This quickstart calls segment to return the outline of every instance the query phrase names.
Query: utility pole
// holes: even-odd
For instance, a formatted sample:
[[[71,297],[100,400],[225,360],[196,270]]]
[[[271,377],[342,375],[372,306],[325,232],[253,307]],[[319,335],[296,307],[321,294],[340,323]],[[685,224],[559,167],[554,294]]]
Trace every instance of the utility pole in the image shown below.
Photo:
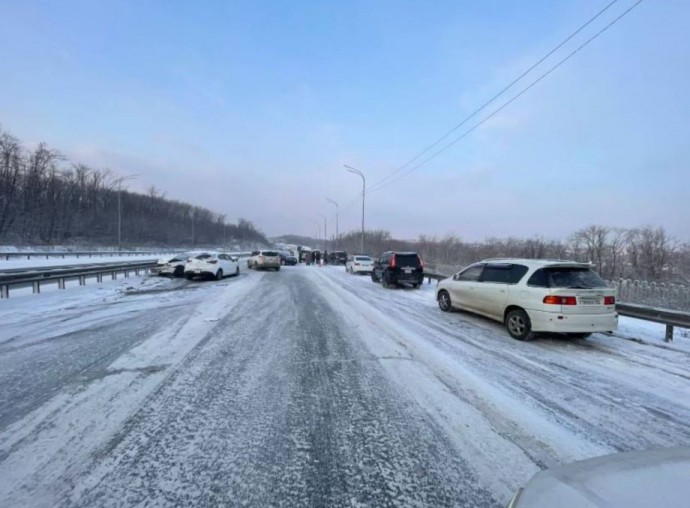
[[[327,218],[326,216],[322,214],[317,214],[320,215],[324,220],[324,253],[327,249]]]
[[[360,253],[364,255],[364,243],[365,221],[365,204],[366,182],[365,177],[363,173],[355,168],[345,164],[344,166],[347,170],[347,171],[360,176],[362,179],[363,186],[362,189],[362,215],[361,238],[361,242]]]
[[[339,206],[337,202],[329,198],[326,198],[327,201],[335,205],[336,209],[336,245],[335,249],[338,250],[339,248]]]
[[[191,212],[191,229],[192,243],[192,247],[196,246],[195,245],[195,229],[194,214],[194,210],[192,207]]]
[[[122,201],[121,197],[122,191],[122,181],[134,179],[140,175],[136,174],[133,174],[131,175],[123,176],[117,179],[116,182],[118,186],[117,197],[118,195],[118,219],[117,223],[118,237],[118,251],[121,251],[122,235]]]

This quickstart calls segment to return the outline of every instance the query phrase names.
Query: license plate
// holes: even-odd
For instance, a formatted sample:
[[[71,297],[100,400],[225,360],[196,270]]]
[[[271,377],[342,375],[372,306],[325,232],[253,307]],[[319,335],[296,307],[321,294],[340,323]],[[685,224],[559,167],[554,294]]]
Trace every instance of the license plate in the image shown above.
[[[413,269],[411,268],[404,268],[404,272],[408,274],[412,273]]]
[[[195,269],[195,273],[198,274],[202,273],[201,272],[201,270],[199,269]]]
[[[601,303],[601,299],[599,298],[588,298],[584,297],[579,299],[581,305],[600,305]]]

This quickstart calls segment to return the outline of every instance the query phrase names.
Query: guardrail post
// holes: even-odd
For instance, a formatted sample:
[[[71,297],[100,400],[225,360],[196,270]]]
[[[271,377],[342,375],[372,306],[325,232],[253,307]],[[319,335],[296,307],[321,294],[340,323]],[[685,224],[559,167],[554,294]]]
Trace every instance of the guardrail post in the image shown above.
[[[116,280],[117,278],[116,272],[114,270],[112,273],[111,271],[112,280]]]
[[[34,281],[32,284],[32,289],[34,294],[36,294],[40,293],[40,282],[38,281]]]
[[[135,268],[135,275],[138,276],[139,274],[139,268]]]
[[[103,275],[102,273],[98,273],[97,276],[97,282],[99,283],[103,282]]]
[[[673,325],[668,325],[667,323],[666,327],[665,336],[665,342],[672,342],[673,340],[674,329]]]
[[[81,286],[85,286],[86,282],[86,277],[82,275],[80,276],[79,277],[79,285]]]
[[[65,289],[65,278],[63,277],[58,279],[58,289]]]
[[[9,286],[7,285],[4,285],[0,286],[0,298],[9,298]]]

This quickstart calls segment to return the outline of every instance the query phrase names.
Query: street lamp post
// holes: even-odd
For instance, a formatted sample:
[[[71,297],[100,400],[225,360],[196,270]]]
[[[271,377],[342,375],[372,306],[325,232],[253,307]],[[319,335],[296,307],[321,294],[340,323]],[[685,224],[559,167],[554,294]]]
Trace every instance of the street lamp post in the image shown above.
[[[329,198],[326,198],[327,201],[335,205],[336,209],[336,247],[334,248],[338,249],[339,247],[339,206],[337,202]]]
[[[365,177],[363,173],[355,168],[345,164],[344,166],[347,170],[347,171],[360,176],[362,179],[363,184],[362,193],[362,215],[361,238],[361,245],[360,249],[362,254],[364,254],[364,248],[365,214],[365,204],[366,182]]]
[[[324,220],[324,254],[327,249],[327,218],[326,216],[322,214],[317,214],[320,215]]]
[[[118,251],[121,251],[122,227],[122,202],[121,198],[122,188],[122,181],[134,179],[140,175],[136,174],[133,174],[131,175],[123,176],[117,179],[116,181],[118,185],[118,242]]]

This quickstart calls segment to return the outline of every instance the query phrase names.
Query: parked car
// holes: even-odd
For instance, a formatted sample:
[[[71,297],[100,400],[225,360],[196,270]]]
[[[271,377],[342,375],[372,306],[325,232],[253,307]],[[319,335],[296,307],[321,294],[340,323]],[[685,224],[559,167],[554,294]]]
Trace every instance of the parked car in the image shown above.
[[[368,273],[369,275],[373,271],[374,263],[373,259],[369,256],[361,255],[350,255],[347,259],[345,266],[347,272],[351,274]]]
[[[181,277],[184,275],[185,265],[190,254],[184,253],[177,253],[179,254],[163,257],[158,260],[157,265],[152,271],[162,276],[168,276]]]
[[[292,266],[297,264],[298,262],[296,256],[293,255],[292,252],[288,251],[279,251],[280,261],[281,261],[281,265],[285,265]]]
[[[615,306],[615,290],[607,286],[605,282],[589,264],[567,261],[524,259],[483,260],[438,283],[436,296],[440,309],[447,312],[455,308],[469,311],[504,323],[509,334],[515,339],[524,340],[530,338],[534,332],[555,332],[583,338],[594,332],[610,332],[617,328],[618,317]]]
[[[247,267],[251,269],[253,266],[254,261],[257,255],[258,256],[259,255],[261,251],[255,250],[256,251],[252,251],[250,256],[247,261]]]
[[[349,258],[346,251],[333,251],[328,254],[328,263],[335,265],[346,265]]]
[[[255,251],[258,253],[250,258],[251,262],[251,268],[256,270],[261,269],[273,269],[277,271],[280,270],[281,264],[281,259],[278,251],[268,250],[262,250],[260,251]]]
[[[690,505],[690,487],[688,483],[690,476],[690,447],[673,447],[640,451],[620,452],[575,462],[541,471],[535,474],[524,487],[519,490],[508,504],[508,508],[585,508],[608,507],[645,508],[649,507],[682,508]]]
[[[382,254],[380,258],[374,262],[373,268],[371,272],[371,279],[375,282],[381,282],[384,288],[402,284],[410,285],[415,288],[419,288],[423,281],[423,263],[420,257],[414,252],[398,252],[390,251]]]
[[[195,277],[199,276],[204,277],[211,277],[219,280],[226,276],[233,275],[237,276],[240,274],[239,261],[237,257],[228,254],[215,252],[204,252],[189,258],[185,265],[184,272],[185,277],[191,280]]]

